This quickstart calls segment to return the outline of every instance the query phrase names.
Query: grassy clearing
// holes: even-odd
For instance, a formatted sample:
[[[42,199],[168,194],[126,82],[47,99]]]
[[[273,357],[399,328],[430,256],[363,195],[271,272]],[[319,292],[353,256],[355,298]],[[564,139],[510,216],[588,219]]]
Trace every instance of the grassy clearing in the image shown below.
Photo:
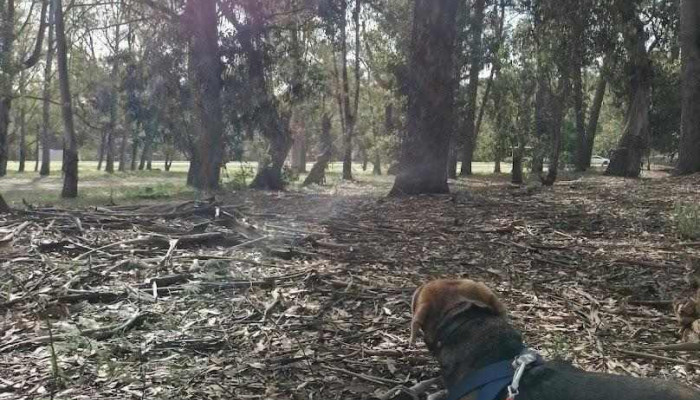
[[[27,164],[28,171],[22,174],[15,172],[18,166],[16,162],[8,162],[8,175],[0,180],[0,191],[10,205],[19,206],[25,201],[32,204],[55,204],[67,206],[81,206],[132,203],[168,199],[194,199],[195,191],[185,185],[189,162],[173,162],[170,172],[163,171],[163,162],[154,162],[152,171],[129,171],[110,174],[97,170],[97,161],[81,161],[79,165],[80,188],[79,198],[74,200],[60,199],[60,192],[62,187],[61,162],[52,162],[51,176],[43,177],[33,171],[34,165],[33,161]],[[257,162],[230,162],[222,174],[222,186],[224,191],[243,190],[252,181],[257,167]],[[365,171],[359,162],[353,165],[354,186],[363,186],[369,191],[388,191],[393,182],[394,176],[373,176],[371,163]],[[307,174],[302,174],[289,185],[291,190],[316,191],[336,193],[349,184],[342,181],[342,162],[331,163],[327,175],[326,186],[301,189],[301,184]],[[491,176],[494,167],[493,163],[473,163],[473,173],[478,176]],[[502,163],[503,174],[510,173],[510,164]],[[313,163],[308,163],[307,170],[311,169]]]

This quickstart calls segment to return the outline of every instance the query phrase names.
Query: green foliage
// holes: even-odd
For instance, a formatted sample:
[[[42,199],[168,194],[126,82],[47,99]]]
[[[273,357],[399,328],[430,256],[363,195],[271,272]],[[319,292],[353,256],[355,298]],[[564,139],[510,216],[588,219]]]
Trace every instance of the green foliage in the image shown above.
[[[680,203],[675,205],[673,216],[677,231],[683,239],[696,240],[700,239],[700,204],[694,203]]]

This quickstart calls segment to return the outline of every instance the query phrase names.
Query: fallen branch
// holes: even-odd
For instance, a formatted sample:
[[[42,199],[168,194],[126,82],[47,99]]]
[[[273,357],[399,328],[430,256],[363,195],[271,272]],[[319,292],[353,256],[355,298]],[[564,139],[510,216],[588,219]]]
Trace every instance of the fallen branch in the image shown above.
[[[641,349],[650,350],[676,351],[700,351],[700,343],[695,342],[693,343],[681,343],[669,345],[656,346],[648,347],[644,347]]]
[[[637,358],[642,358],[663,361],[678,364],[689,365],[700,369],[700,363],[685,360],[676,358],[673,358],[646,353],[626,350],[620,349],[616,349],[620,352],[627,355],[633,356]]]
[[[397,381],[359,373],[357,373],[344,369],[335,367],[328,365],[322,365],[323,367],[332,371],[343,373],[366,381],[383,385],[400,385],[401,383]]]

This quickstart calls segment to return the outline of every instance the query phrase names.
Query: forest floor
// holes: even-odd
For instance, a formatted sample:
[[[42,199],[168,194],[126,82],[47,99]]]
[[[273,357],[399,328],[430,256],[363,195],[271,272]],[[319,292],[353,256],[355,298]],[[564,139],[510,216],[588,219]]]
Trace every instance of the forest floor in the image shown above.
[[[673,216],[679,203],[696,203],[700,195],[700,176],[675,178],[656,173],[653,179],[629,180],[590,175],[547,188],[510,186],[505,176],[478,176],[452,182],[452,195],[386,199],[390,178],[277,193],[246,191],[223,193],[211,202],[153,200],[143,205],[33,207],[2,217],[0,247],[0,399],[328,399],[408,398],[391,390],[438,376],[438,367],[421,342],[416,349],[408,346],[411,295],[416,286],[435,277],[467,277],[485,282],[499,293],[528,343],[548,358],[562,357],[587,370],[668,379],[700,386],[700,360],[696,353],[687,355],[643,349],[648,346],[678,342],[678,327],[669,300],[688,294],[686,258],[700,255],[700,243],[679,238]],[[666,361],[630,354],[630,350],[670,358]]]

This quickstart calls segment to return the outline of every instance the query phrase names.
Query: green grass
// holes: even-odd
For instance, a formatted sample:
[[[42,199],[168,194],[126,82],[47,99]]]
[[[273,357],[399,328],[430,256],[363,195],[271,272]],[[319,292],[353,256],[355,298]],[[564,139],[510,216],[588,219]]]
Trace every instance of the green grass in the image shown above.
[[[163,162],[154,162],[152,171],[129,171],[110,174],[97,170],[97,161],[81,161],[79,165],[79,198],[72,200],[61,199],[60,194],[63,182],[61,172],[61,162],[52,162],[50,176],[44,177],[33,171],[34,162],[28,162],[26,166],[28,171],[20,174],[16,172],[18,166],[16,162],[8,162],[8,175],[0,179],[0,192],[11,206],[22,207],[23,201],[36,205],[53,204],[67,206],[80,206],[118,204],[151,201],[161,201],[165,199],[190,199],[194,197],[194,190],[185,186],[189,162],[174,162],[169,172],[163,171]],[[222,188],[227,191],[244,189],[253,179],[257,166],[256,162],[230,162],[222,174]],[[389,176],[373,177],[371,163],[366,171],[362,170],[360,162],[353,163],[353,176],[359,185],[373,186],[374,190],[385,191],[390,188],[393,178]],[[336,162],[329,165],[325,189],[336,191],[342,180],[342,163]],[[493,170],[493,163],[473,163],[473,172],[477,175],[490,175]],[[306,174],[302,174],[291,184],[289,189],[300,189]],[[502,165],[503,173],[510,173],[510,165],[506,163]],[[313,164],[309,163],[306,170],[310,170]],[[384,173],[388,166],[383,165]]]

